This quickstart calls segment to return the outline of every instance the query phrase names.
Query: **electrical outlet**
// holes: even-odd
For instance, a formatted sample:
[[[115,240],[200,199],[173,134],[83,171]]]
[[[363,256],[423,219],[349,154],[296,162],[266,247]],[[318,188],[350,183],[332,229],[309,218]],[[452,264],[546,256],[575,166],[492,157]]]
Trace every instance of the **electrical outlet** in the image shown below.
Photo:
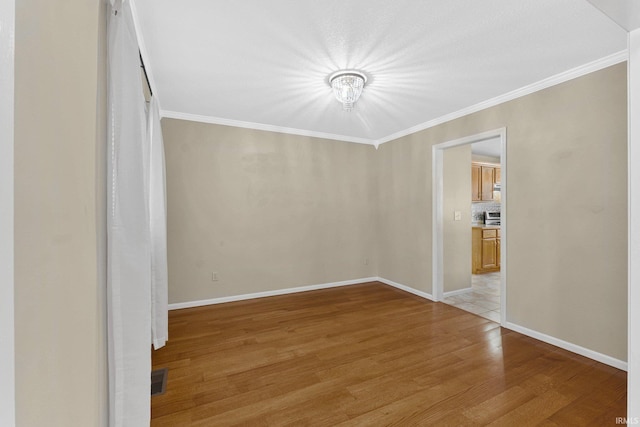
[[[369,260],[370,259],[366,258],[364,260],[364,265],[368,265],[369,264]]]
[[[211,280],[213,281],[217,281],[219,280],[218,275],[218,273],[216,272],[212,272],[211,276]]]

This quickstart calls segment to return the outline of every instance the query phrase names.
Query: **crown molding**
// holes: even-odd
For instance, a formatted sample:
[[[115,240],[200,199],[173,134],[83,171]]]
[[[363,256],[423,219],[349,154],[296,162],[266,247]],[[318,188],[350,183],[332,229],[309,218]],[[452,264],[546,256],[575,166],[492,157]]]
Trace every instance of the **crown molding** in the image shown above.
[[[536,92],[568,81],[628,60],[628,50],[624,50],[558,74],[529,85],[437,118],[389,135],[378,140],[366,138],[362,138],[280,126],[209,116],[186,113],[161,109],[160,113],[162,117],[228,126],[303,136],[372,145],[377,149],[379,145],[438,125]],[[141,43],[141,52],[145,58],[144,50]],[[149,77],[152,84],[153,78]]]
[[[364,138],[353,137],[300,129],[284,127],[259,123],[242,121],[224,118],[200,115],[165,110],[161,110],[160,114],[162,118],[171,118],[213,124],[222,125],[250,129],[297,135],[302,136],[349,142],[371,145],[376,145],[375,140]]]
[[[532,84],[515,90],[454,112],[392,134],[376,141],[376,146],[432,127],[500,104],[505,102],[510,101],[582,76],[628,60],[628,50],[624,50],[605,57],[547,78]]]

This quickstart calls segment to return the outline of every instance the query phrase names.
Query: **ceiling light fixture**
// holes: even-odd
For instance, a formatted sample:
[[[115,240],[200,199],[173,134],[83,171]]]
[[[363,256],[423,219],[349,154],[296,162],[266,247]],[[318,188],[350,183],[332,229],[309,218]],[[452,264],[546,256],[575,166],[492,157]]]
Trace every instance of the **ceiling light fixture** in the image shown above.
[[[334,92],[335,97],[343,104],[343,111],[351,111],[354,107],[354,105],[360,96],[367,80],[367,77],[361,72],[353,70],[343,70],[332,74],[329,78],[329,82]]]

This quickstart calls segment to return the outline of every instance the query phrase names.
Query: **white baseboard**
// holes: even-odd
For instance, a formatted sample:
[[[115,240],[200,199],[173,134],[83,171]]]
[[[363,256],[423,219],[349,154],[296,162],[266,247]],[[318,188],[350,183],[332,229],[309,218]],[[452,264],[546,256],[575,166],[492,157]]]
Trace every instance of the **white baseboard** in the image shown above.
[[[365,278],[284,289],[239,295],[202,300],[178,303],[173,303],[168,305],[169,310],[174,310],[230,302],[309,291],[378,281],[385,284],[432,301],[434,300],[432,295],[381,277],[369,277]],[[503,327],[558,347],[625,371],[627,370],[627,362],[622,361],[606,355],[524,327],[507,321]],[[444,293],[445,297],[469,292],[470,288]]]
[[[627,362],[622,361],[595,351],[591,350],[569,342],[518,325],[510,322],[506,322],[503,327],[547,343],[605,364],[622,370],[627,371]]]
[[[415,289],[405,285],[400,284],[384,278],[378,277],[375,279],[380,282],[388,285],[402,290],[432,301],[435,301],[432,295],[428,293],[421,291]]]
[[[175,310],[230,302],[288,294],[351,285],[377,281],[416,295],[433,301],[432,295],[392,281],[379,277],[370,277],[366,278],[356,279],[351,280],[290,288],[246,294],[215,298],[211,299],[174,303],[168,305],[168,310]]]
[[[174,310],[230,302],[288,294],[293,293],[310,291],[357,284],[378,281],[378,277],[365,278],[336,282],[290,288],[246,294],[224,297],[202,300],[169,304],[167,309]]]
[[[443,298],[446,298],[471,292],[473,290],[470,286],[469,288],[465,288],[453,291],[445,292],[443,294]]]

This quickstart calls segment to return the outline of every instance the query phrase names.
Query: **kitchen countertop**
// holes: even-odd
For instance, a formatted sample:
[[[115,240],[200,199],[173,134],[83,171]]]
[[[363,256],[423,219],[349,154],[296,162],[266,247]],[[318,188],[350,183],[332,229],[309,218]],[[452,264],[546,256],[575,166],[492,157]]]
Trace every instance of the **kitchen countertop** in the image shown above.
[[[499,225],[488,225],[480,223],[472,223],[472,228],[487,229],[499,229],[502,227]]]

